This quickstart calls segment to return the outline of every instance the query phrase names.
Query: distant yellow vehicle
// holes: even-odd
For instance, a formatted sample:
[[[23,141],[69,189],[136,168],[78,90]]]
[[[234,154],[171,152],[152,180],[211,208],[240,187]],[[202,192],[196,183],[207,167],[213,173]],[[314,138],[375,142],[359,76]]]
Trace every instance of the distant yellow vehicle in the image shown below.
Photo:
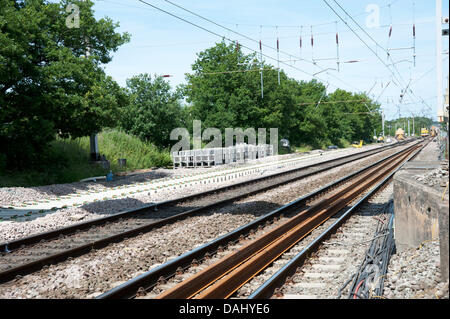
[[[437,128],[434,126],[432,126],[430,130],[431,132],[431,136],[434,137],[437,135]]]
[[[395,137],[398,141],[403,140],[405,140],[405,133],[403,129],[402,128],[398,128],[395,133]]]
[[[429,132],[427,128],[422,128],[421,131],[421,136],[423,137],[427,137],[429,136]]]
[[[363,144],[363,140],[360,140],[359,144],[356,143],[358,142],[354,142],[352,145],[352,147],[359,148],[361,148]]]

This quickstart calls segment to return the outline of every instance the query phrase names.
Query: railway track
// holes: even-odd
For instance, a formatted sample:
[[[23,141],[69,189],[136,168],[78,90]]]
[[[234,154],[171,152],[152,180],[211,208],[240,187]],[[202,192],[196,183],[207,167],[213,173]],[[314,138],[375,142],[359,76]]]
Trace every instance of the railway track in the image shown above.
[[[297,263],[297,269],[292,274],[279,279],[277,287],[264,293],[264,285],[277,278],[277,273],[282,273],[282,269],[288,265],[296,256],[302,256],[302,251],[308,251],[308,246],[313,245],[315,240],[345,214],[345,210],[337,214],[316,229],[300,243],[291,248],[288,253],[284,254],[273,264],[262,273],[254,278],[235,293],[234,297],[255,299],[260,298],[295,299],[318,299],[341,298],[347,296],[348,286],[343,293],[339,291],[351,277],[352,273],[355,272],[369,245],[378,224],[388,222],[386,212],[388,208],[392,206],[392,182],[388,182],[386,189],[380,189],[377,195],[373,195],[358,209],[352,215],[336,232],[323,239],[315,251],[310,251],[301,264]]]
[[[418,152],[420,145],[416,144],[404,150],[400,151],[374,164],[278,209],[236,230],[133,279],[103,294],[97,298],[131,298],[135,297],[154,298],[231,298],[241,287],[287,252],[292,255],[295,250],[290,251],[303,237],[351,204],[357,202],[352,208],[344,213],[328,232],[332,232],[350,215],[353,210],[381,187],[392,176],[392,172],[410,157]],[[272,284],[265,284],[254,297],[268,296],[267,291],[278,285],[281,279],[292,271],[289,267],[275,277],[279,279],[271,279]],[[293,259],[303,260],[318,243],[313,243],[307,250],[302,249],[302,256]]]
[[[5,243],[0,244],[0,282],[6,282],[18,276],[31,273],[47,265],[63,261],[71,257],[75,257],[106,246],[112,243],[147,232],[155,228],[204,212],[247,196],[259,193],[272,188],[277,187],[302,178],[316,174],[383,151],[393,147],[389,146],[380,149],[368,151],[287,171],[249,181],[186,197],[161,203],[149,205],[145,207],[90,221]]]

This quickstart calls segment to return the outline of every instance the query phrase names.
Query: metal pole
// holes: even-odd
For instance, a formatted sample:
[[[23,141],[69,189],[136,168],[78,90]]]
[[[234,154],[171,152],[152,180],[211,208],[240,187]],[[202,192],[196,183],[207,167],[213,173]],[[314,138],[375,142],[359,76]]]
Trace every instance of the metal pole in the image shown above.
[[[90,136],[90,156],[92,161],[97,161],[100,159],[100,155],[98,145],[98,137],[96,133],[95,133]],[[90,49],[88,45],[86,48],[86,58],[89,58],[90,54]],[[88,42],[88,40],[86,37],[86,42]],[[87,0],[84,1],[87,2]]]
[[[384,142],[385,134],[385,121],[384,112],[382,109],[382,128],[383,140]]]
[[[436,0],[436,60],[436,65],[437,87],[437,104],[438,120],[443,122],[444,113],[443,106],[443,85],[442,76],[443,72],[442,65],[442,0]]]
[[[340,67],[339,54],[339,44],[338,29],[338,25],[336,20],[335,24],[336,28],[336,47],[337,55],[336,57],[337,69],[338,73],[340,71]]]
[[[411,136],[410,131],[410,120],[408,117],[408,136]]]
[[[260,41],[260,52],[261,66],[261,70],[260,74],[261,80],[261,94],[262,100],[264,96],[263,91],[263,61],[262,46],[261,39]]]
[[[278,71],[278,85],[280,85],[280,66],[279,51],[279,40],[277,37],[277,55]]]

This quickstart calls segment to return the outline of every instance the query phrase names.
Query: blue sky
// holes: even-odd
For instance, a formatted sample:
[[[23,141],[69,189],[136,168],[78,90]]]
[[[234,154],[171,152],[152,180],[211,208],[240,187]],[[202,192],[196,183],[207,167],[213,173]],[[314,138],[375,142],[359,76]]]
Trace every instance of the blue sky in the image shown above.
[[[257,40],[262,39],[262,43],[275,48],[277,36],[280,41],[280,50],[289,54],[280,54],[281,61],[298,60],[281,66],[290,77],[300,80],[310,80],[314,74],[323,71],[315,76],[327,84],[331,93],[337,87],[355,92],[369,92],[372,98],[379,98],[388,120],[397,117],[399,113],[403,116],[414,114],[435,117],[437,110],[436,89],[435,24],[435,1],[427,0],[341,0],[337,1],[365,30],[381,47],[377,48],[370,38],[359,29],[358,33],[380,57],[384,64],[362,43],[322,0],[286,0],[282,1],[258,0],[241,1],[173,0],[173,2],[226,27]],[[120,24],[119,32],[128,31],[131,35],[131,42],[121,46],[105,69],[120,85],[125,86],[126,79],[141,73],[173,75],[168,80],[174,86],[185,82],[185,73],[190,72],[197,53],[215,44],[220,38],[150,7],[136,0],[96,0],[94,7],[96,18],[107,16]],[[162,0],[147,0],[145,1],[251,48],[259,50],[258,44],[205,21]],[[369,15],[366,9],[371,3],[379,7],[379,27],[372,27],[365,22]],[[339,35],[339,61],[359,60],[357,63],[341,63],[339,72],[335,70],[337,57],[335,37],[336,29]],[[327,0],[355,31],[358,29],[333,0]],[[413,46],[412,27],[413,21],[416,26],[416,66],[413,65],[413,49],[407,49]],[[276,66],[277,52],[264,47],[262,52],[276,59],[266,61]],[[394,71],[398,84],[394,84],[391,72],[384,66],[394,63],[400,75]],[[412,91],[399,103],[401,90],[409,83]],[[443,0],[443,15],[448,16],[448,2]],[[444,70],[448,70],[448,53],[443,55]],[[443,51],[448,52],[448,37],[443,38]],[[311,27],[314,40],[313,51],[310,44]],[[386,48],[391,48],[391,59],[387,60]],[[448,71],[444,71],[444,89],[446,88]],[[299,39],[302,34],[303,46],[300,52]],[[392,37],[387,36],[392,23]],[[301,53],[301,58],[310,61],[298,61]],[[252,51],[242,49],[246,54]],[[313,58],[318,65],[312,64]]]

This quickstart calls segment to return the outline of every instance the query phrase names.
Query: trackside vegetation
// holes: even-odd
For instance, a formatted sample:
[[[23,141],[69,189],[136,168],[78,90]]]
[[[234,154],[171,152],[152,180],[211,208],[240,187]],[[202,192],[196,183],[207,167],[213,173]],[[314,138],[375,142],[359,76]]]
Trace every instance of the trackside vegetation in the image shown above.
[[[329,90],[327,85],[316,80],[299,80],[291,78],[281,69],[278,84],[278,70],[272,65],[258,59],[255,54],[248,54],[235,44],[222,41],[198,53],[182,85],[173,88],[166,79],[152,74],[151,70],[129,77],[124,88],[104,72],[104,66],[112,60],[114,52],[131,39],[130,34],[117,32],[119,24],[106,17],[98,19],[94,16],[93,1],[65,0],[58,2],[43,0],[0,0],[0,186],[25,186],[72,182],[88,177],[107,174],[104,169],[89,162],[89,135],[98,133],[100,153],[110,161],[113,172],[119,171],[117,160],[124,157],[127,161],[127,170],[132,170],[171,165],[169,150],[177,141],[170,141],[170,132],[176,127],[186,127],[192,133],[193,120],[201,120],[203,129],[211,127],[220,129],[224,137],[225,128],[278,128],[279,138],[288,138],[294,151],[307,151],[332,145],[348,147],[352,141],[372,141],[374,132],[381,132],[380,105],[371,99],[366,92],[349,92],[343,89]],[[80,13],[79,28],[69,28],[66,23],[69,14],[65,8],[70,4],[78,6]],[[260,72],[263,68],[264,97],[261,96]],[[416,132],[423,123],[416,122]]]
[[[99,176],[103,176],[109,171],[104,169],[100,166],[89,162],[89,138],[87,137],[73,139],[65,138],[57,138],[50,143],[47,155],[51,160],[47,162],[38,169],[32,168],[20,170],[9,171],[5,170],[0,175],[0,187],[25,186],[33,186],[46,185],[58,183],[68,183],[80,180],[84,178]],[[99,146],[102,152],[110,161],[112,172],[119,172],[125,170],[120,168],[117,161],[120,158],[126,158],[127,161],[126,170],[131,171],[155,167],[164,167],[172,164],[168,150],[159,150],[153,145],[143,141],[137,137],[115,129],[106,129],[98,135]]]

